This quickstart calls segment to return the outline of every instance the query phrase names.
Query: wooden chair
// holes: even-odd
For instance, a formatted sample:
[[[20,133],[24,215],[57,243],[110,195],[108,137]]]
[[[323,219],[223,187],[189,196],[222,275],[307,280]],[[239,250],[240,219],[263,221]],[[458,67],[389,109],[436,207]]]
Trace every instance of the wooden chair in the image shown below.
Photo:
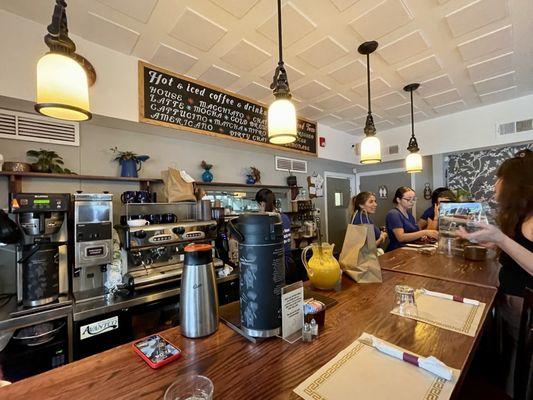
[[[533,289],[526,288],[520,326],[517,350],[517,355],[514,380],[514,400],[529,400],[533,399]]]

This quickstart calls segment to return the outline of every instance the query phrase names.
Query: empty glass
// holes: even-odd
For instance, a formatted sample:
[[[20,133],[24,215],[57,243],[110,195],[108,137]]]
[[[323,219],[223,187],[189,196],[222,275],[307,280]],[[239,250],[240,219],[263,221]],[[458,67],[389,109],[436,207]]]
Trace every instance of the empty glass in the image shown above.
[[[396,302],[398,309],[398,313],[403,316],[418,316],[417,308],[415,300],[415,290],[411,287],[404,285],[396,285],[395,288]]]
[[[190,375],[188,376],[180,377],[168,387],[164,395],[164,400],[212,400],[214,388],[212,381],[207,377],[200,375]]]
[[[440,236],[439,241],[438,249],[439,253],[440,253],[450,258],[454,256],[454,237],[446,236],[442,235],[444,236]]]

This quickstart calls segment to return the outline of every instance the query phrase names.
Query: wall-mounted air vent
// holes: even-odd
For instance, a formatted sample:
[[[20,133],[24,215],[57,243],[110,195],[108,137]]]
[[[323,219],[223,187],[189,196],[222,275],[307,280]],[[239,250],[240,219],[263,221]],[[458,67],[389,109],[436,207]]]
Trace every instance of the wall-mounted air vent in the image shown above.
[[[303,173],[307,173],[307,161],[289,158],[277,156],[275,156],[275,169],[279,171],[286,171]]]
[[[38,142],[59,144],[75,146],[79,146],[79,123],[75,122],[64,122],[45,117],[8,110],[0,109],[0,138],[5,138],[29,141]]]
[[[501,124],[497,125],[497,135],[501,136],[511,134],[526,132],[533,130],[533,119],[524,120],[506,123]]]
[[[387,151],[389,155],[396,154],[400,153],[399,152],[399,146],[397,145],[392,145],[394,146],[389,146],[387,147]]]

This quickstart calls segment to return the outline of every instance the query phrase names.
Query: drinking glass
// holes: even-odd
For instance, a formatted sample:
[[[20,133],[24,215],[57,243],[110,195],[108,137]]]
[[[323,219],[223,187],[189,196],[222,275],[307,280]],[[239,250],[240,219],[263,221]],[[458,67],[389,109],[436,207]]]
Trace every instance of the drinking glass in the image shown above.
[[[212,400],[214,388],[212,381],[207,377],[200,375],[190,375],[178,378],[178,379],[168,387],[164,395],[164,400]]]
[[[415,303],[415,291],[412,287],[404,285],[396,285],[395,287],[396,303],[398,307],[398,311],[401,316],[418,316],[416,301]]]

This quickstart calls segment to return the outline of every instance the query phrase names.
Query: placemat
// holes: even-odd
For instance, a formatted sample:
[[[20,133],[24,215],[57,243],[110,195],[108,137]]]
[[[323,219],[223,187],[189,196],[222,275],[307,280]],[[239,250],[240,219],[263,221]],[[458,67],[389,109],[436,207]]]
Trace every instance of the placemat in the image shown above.
[[[418,316],[406,316],[406,317],[430,324],[445,329],[453,331],[474,337],[478,329],[485,306],[485,303],[480,302],[479,305],[472,305],[450,300],[427,295],[417,291],[415,294],[415,299],[418,311]],[[396,307],[390,312],[399,316],[398,307]]]
[[[334,400],[367,399],[379,400],[383,399],[406,400],[444,400],[449,399],[460,374],[460,370],[452,369],[453,376],[452,380],[448,381],[418,367],[385,354],[368,345],[361,343],[359,339],[367,337],[368,333],[363,333],[360,338],[352,343],[297,387],[294,392],[305,400]],[[398,347],[384,341],[383,342],[402,350]]]

